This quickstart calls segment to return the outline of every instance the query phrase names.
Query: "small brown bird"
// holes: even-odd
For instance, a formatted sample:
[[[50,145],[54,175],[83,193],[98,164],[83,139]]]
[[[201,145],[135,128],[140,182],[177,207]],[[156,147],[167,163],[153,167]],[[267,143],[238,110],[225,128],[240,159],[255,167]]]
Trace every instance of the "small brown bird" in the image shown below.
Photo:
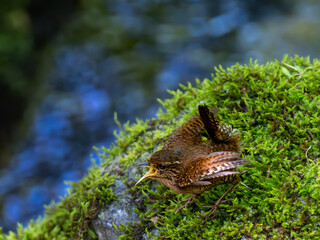
[[[240,182],[239,172],[235,171],[236,167],[246,164],[246,160],[241,159],[240,154],[239,134],[233,134],[233,130],[231,126],[221,125],[214,115],[205,105],[198,105],[199,114],[190,119],[172,134],[165,143],[161,150],[152,154],[148,161],[134,166],[147,166],[151,168],[136,184],[147,178],[155,179],[176,192],[184,194],[191,192],[192,196],[185,200],[186,204],[176,210],[176,213],[190,204],[194,202],[194,198],[204,192],[218,185],[228,183],[232,183],[228,190],[225,192],[213,206],[209,216],[213,213],[226,195],[232,190],[234,186]],[[202,140],[202,134],[206,131],[210,138],[207,142]]]

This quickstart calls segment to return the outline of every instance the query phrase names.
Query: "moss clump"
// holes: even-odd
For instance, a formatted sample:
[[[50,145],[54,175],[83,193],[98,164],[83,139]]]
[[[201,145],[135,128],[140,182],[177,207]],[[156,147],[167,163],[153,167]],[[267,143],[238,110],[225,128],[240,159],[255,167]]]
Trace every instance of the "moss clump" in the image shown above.
[[[253,189],[251,190],[239,184],[228,196],[234,200],[220,205],[214,219],[205,222],[199,216],[207,211],[200,206],[213,204],[228,186],[220,186],[204,193],[197,199],[197,203],[185,209],[178,215],[173,215],[180,201],[188,196],[179,195],[159,184],[155,189],[150,190],[150,182],[146,181],[139,186],[129,190],[134,197],[142,197],[143,201],[135,210],[141,221],[117,227],[124,233],[119,239],[133,239],[148,235],[153,239],[240,239],[244,236],[256,239],[311,239],[320,238],[319,228],[320,216],[319,202],[320,196],[319,180],[320,168],[319,164],[320,130],[320,62],[316,60],[312,62],[307,58],[292,58],[286,57],[280,62],[272,62],[265,65],[251,63],[247,66],[236,65],[226,70],[218,68],[212,80],[196,81],[196,86],[181,86],[182,90],[170,91],[173,97],[161,102],[167,112],[159,110],[157,119],[146,121],[137,120],[134,124],[125,124],[120,133],[116,133],[117,141],[110,149],[97,149],[102,160],[102,166],[108,166],[111,158],[120,158],[120,170],[125,174],[120,178],[129,186],[133,186],[133,181],[127,176],[128,167],[134,163],[137,158],[160,148],[167,137],[179,126],[196,113],[198,104],[202,103],[220,108],[219,118],[225,123],[231,124],[242,132],[242,153],[244,158],[250,160],[250,164],[245,167],[247,174],[243,176],[243,182]],[[116,176],[107,174],[101,175],[97,166],[89,170],[88,176],[78,183],[74,184],[69,194],[61,202],[48,207],[44,218],[30,223],[27,228],[18,227],[17,233],[10,233],[0,239],[63,239],[96,237],[89,223],[96,215],[101,207],[116,197],[109,188]]]
[[[220,206],[214,219],[206,222],[198,216],[206,212],[200,205],[211,205],[226,190],[227,186],[221,186],[204,193],[198,200],[198,204],[183,210],[181,214],[175,216],[174,212],[178,206],[177,201],[187,198],[159,185],[157,191],[148,190],[150,183],[146,182],[136,191],[143,191],[146,196],[145,207],[135,209],[142,221],[122,227],[123,231],[122,239],[133,239],[136,226],[142,229],[153,239],[240,239],[243,235],[254,239],[281,238],[310,239],[320,236],[318,225],[320,219],[319,198],[320,191],[318,178],[320,171],[319,163],[320,131],[320,62],[316,60],[312,63],[306,58],[291,58],[285,57],[281,63],[273,62],[262,66],[252,62],[247,66],[236,65],[226,70],[219,68],[212,80],[196,81],[196,87],[182,86],[183,91],[172,91],[173,98],[161,102],[167,111],[166,113],[159,111],[155,126],[161,126],[150,132],[146,132],[143,138],[133,144],[122,158],[123,167],[130,166],[141,153],[154,147],[155,142],[163,142],[168,135],[197,111],[199,102],[220,108],[219,118],[224,122],[231,124],[242,132],[242,153],[244,158],[252,162],[244,168],[249,172],[243,177],[243,182],[250,187],[252,191],[240,185],[228,196],[234,200]],[[174,117],[183,116],[178,120]]]

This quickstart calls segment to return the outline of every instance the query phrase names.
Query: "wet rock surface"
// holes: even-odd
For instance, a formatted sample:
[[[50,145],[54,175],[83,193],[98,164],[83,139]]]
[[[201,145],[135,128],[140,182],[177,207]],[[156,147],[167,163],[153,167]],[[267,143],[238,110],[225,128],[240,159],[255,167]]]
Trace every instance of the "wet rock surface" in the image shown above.
[[[113,202],[105,209],[101,210],[97,217],[97,219],[92,222],[95,232],[98,236],[98,240],[111,240],[116,239],[122,234],[119,227],[121,225],[128,225],[128,224],[140,221],[139,215],[134,212],[135,207],[143,207],[145,196],[140,193],[138,196],[130,190],[134,185],[139,177],[143,175],[146,169],[144,168],[140,168],[130,167],[126,173],[123,172],[120,167],[120,157],[116,157],[115,159],[111,160],[109,165],[101,169],[101,174],[107,173],[119,176],[119,179],[115,180],[114,184],[111,188],[118,199]],[[138,163],[145,161],[151,153],[146,152],[139,157],[135,162]],[[141,239],[150,239],[150,237],[143,231],[141,231]],[[157,183],[153,182],[150,187],[155,190]]]

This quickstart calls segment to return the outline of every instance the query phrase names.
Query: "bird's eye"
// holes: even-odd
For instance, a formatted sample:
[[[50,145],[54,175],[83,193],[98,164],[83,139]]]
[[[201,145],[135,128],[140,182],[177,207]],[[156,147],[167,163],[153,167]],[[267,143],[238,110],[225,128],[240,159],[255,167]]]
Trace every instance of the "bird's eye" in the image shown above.
[[[166,168],[166,167],[167,166],[162,164],[158,166],[160,170],[161,168],[162,170]]]

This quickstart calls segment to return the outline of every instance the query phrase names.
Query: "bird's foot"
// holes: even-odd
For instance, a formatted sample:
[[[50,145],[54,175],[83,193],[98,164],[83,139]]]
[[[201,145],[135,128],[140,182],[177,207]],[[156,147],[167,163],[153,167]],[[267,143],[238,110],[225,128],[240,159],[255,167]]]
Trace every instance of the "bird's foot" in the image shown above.
[[[211,210],[207,216],[206,215],[206,219],[205,221],[209,220],[211,216],[215,213],[218,206],[222,203],[229,202],[227,201],[232,201],[232,199],[223,200],[226,195],[240,182],[240,178],[238,178],[238,179],[234,181],[224,194],[219,198],[213,206],[205,206],[211,208]]]
[[[205,208],[211,208],[211,209],[208,215],[205,216],[206,220],[205,218],[206,221],[209,220],[212,215],[214,215],[214,214],[216,211],[219,205],[224,203],[232,201],[234,199],[227,199],[225,200],[219,199],[214,205],[210,206],[202,206]]]
[[[180,203],[186,202],[183,206],[179,207],[175,212],[175,215],[179,212],[184,208],[186,208],[186,207],[194,202],[194,198],[198,195],[195,194],[193,194],[188,198],[179,202]]]

